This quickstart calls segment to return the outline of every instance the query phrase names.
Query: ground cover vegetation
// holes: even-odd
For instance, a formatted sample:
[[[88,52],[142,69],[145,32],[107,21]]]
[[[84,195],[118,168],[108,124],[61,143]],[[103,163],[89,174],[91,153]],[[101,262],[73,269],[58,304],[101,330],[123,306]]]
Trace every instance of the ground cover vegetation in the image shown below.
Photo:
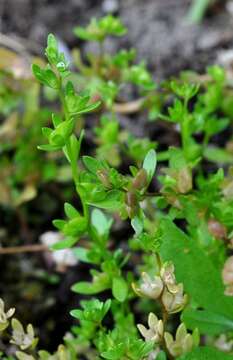
[[[232,80],[225,69],[216,65],[209,67],[204,75],[187,71],[158,85],[144,62],[137,63],[135,49],[121,50],[113,55],[105,51],[105,39],[126,35],[127,30],[119,18],[109,15],[99,19],[93,19],[85,28],[77,27],[73,31],[78,38],[97,43],[97,52],[84,58],[77,48],[73,51],[71,63],[60,50],[55,36],[50,34],[45,52],[46,60],[35,59],[32,68],[33,75],[9,71],[4,65],[1,70],[1,112],[6,120],[0,127],[1,147],[1,207],[7,213],[6,222],[16,218],[23,224],[24,236],[30,238],[25,221],[31,210],[30,205],[42,196],[46,210],[61,216],[52,220],[60,239],[49,247],[55,254],[68,249],[76,261],[75,269],[80,275],[78,280],[72,284],[70,294],[75,293],[78,300],[69,311],[73,324],[56,351],[41,350],[36,329],[18,319],[17,309],[10,308],[4,298],[0,300],[1,359],[39,360],[107,359],[111,360],[220,359],[231,359],[233,352],[233,230],[233,156],[232,121],[233,97]],[[169,136],[168,144],[160,140],[161,134],[152,137],[136,136],[132,129],[140,126],[140,118],[136,120],[135,113],[146,119],[146,125],[150,130],[157,122]],[[51,184],[55,185],[57,199],[51,206],[48,194],[51,190]],[[47,283],[62,281],[53,274],[44,272]],[[43,220],[43,210],[36,224],[38,228]],[[65,210],[55,211],[62,201]],[[18,59],[10,53],[6,53],[8,58]],[[39,301],[46,302],[45,293]]]

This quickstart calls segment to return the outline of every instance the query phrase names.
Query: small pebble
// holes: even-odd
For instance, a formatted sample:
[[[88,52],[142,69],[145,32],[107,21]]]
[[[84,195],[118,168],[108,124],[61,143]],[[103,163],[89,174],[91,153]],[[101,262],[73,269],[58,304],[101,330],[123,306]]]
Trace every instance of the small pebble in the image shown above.
[[[103,12],[108,13],[114,13],[118,11],[119,9],[119,4],[118,0],[104,0],[103,5],[102,3],[102,8]]]

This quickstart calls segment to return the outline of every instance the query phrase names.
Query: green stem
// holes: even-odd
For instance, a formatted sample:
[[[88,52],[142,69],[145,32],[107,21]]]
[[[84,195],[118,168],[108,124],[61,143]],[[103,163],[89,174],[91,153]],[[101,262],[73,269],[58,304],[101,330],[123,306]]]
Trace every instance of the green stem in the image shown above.
[[[193,0],[188,14],[187,18],[190,23],[197,23],[201,21],[207,9],[210,4],[215,2],[215,0]]]
[[[189,135],[189,126],[188,109],[188,100],[186,99],[184,99],[184,105],[185,113],[182,120],[181,125],[181,135],[182,147],[184,151],[185,156],[186,155],[188,151],[190,133]]]
[[[71,139],[69,138],[66,144],[67,153],[69,154],[70,161],[72,173],[72,175],[74,182],[76,191],[80,199],[82,206],[83,210],[83,214],[86,219],[88,219],[88,209],[87,205],[81,195],[78,188],[79,182],[79,172],[78,165],[77,161],[73,157],[71,145]],[[60,83],[59,96],[62,106],[64,114],[65,120],[66,121],[70,120],[70,116],[65,102],[64,95],[62,89],[62,78],[60,78]]]
[[[206,132],[204,136],[202,148],[202,154],[204,154],[204,152],[209,142],[210,136],[209,138],[209,134]]]

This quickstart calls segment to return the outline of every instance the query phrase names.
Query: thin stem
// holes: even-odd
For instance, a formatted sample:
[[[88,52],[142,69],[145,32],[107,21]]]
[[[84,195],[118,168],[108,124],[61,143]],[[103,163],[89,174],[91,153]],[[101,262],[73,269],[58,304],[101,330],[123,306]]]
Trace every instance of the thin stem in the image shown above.
[[[66,144],[66,148],[69,155],[72,173],[72,175],[74,182],[76,191],[80,199],[82,206],[83,210],[83,214],[88,220],[88,208],[78,189],[79,179],[78,163],[77,163],[76,159],[73,159],[72,153],[71,142],[70,138],[69,138]],[[59,97],[63,108],[65,119],[66,121],[70,119],[70,116],[65,102],[64,95],[62,89],[62,79],[60,76],[60,82]]]
[[[156,252],[155,254],[157,262],[159,269],[160,271],[162,267],[162,262],[160,257],[158,253]]]
[[[168,320],[169,314],[163,304],[162,299],[162,294],[159,299],[158,299],[160,303],[162,310],[162,318],[164,327],[164,329]],[[163,349],[166,353],[169,360],[173,360],[174,359],[172,355],[170,354],[169,350],[166,345],[166,343],[164,337],[162,337],[161,344]]]
[[[78,165],[74,159],[72,159],[72,155],[70,159],[72,174],[73,178],[76,188],[77,186],[79,181],[78,166]],[[69,139],[66,145],[67,151],[71,156],[72,154],[71,143],[70,139]]]
[[[28,252],[36,252],[49,251],[49,249],[46,245],[42,245],[30,244],[32,245],[18,246],[4,248],[0,248],[0,255],[6,255],[23,253]]]
[[[184,105],[185,113],[182,120],[181,125],[181,135],[182,147],[184,151],[185,154],[188,152],[186,151],[189,145],[189,127],[188,110],[188,101],[185,97],[184,101]]]
[[[69,120],[69,115],[68,110],[66,104],[64,100],[64,96],[62,90],[62,86],[61,84],[61,89],[59,91],[59,96],[62,106],[65,118],[65,120]]]

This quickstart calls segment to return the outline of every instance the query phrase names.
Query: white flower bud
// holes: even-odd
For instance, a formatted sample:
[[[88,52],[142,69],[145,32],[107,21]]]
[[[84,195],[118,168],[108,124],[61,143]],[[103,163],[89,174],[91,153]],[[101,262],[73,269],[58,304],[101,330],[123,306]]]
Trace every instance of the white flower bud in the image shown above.
[[[0,297],[0,331],[2,331],[6,329],[9,324],[8,319],[12,317],[15,311],[15,309],[14,308],[10,308],[6,313],[5,308],[5,306],[3,301]]]
[[[180,311],[183,309],[187,302],[187,297],[186,293],[184,296],[183,291],[183,284],[178,284],[176,290],[177,288],[177,291],[172,293],[166,287],[164,290],[162,296],[162,302],[164,306],[164,307],[169,314],[175,313]]]
[[[178,289],[177,288],[176,280],[174,272],[174,267],[173,263],[169,262],[166,262],[161,269],[160,274],[161,277],[164,283],[168,289],[170,293],[177,293]]]
[[[155,299],[156,299],[161,295],[163,288],[163,283],[160,277],[159,276],[155,276],[152,278],[146,273],[142,273],[142,277],[143,281],[140,286],[139,288],[139,292],[143,295],[150,298]]]
[[[137,325],[138,329],[143,337],[144,337],[146,341],[154,341],[155,343],[159,343],[163,337],[164,327],[162,320],[158,320],[157,316],[153,313],[150,313],[148,318],[148,322],[149,328],[147,329],[144,325],[140,324]]]
[[[164,333],[164,337],[166,345],[167,348],[170,354],[175,358],[184,354],[191,351],[194,347],[198,346],[199,342],[199,334],[197,330],[194,330],[193,334],[191,334],[187,333],[187,329],[183,323],[181,323],[177,329],[175,339],[173,337],[170,333],[166,332]]]

